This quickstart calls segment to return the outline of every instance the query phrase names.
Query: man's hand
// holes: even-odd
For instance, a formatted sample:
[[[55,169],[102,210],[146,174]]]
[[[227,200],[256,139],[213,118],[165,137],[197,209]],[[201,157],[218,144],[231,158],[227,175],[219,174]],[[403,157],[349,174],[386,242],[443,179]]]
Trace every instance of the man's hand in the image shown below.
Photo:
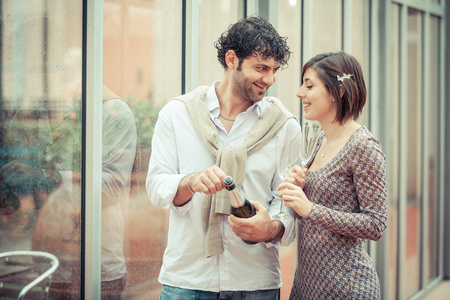
[[[269,214],[267,209],[260,203],[256,201],[250,201],[254,206],[257,211],[256,215],[250,218],[239,218],[232,215],[228,216],[228,222],[231,228],[235,235],[243,239],[255,242],[264,242],[270,240],[274,235],[278,234],[279,227],[275,223],[276,221],[272,221]]]
[[[179,185],[178,190],[174,198],[173,203],[176,206],[181,206],[189,202],[192,197],[194,193],[200,192],[206,194],[214,194],[220,191],[224,188],[223,182],[226,176],[223,170],[217,166],[213,166],[201,172],[193,174],[189,174],[182,179]]]
[[[200,192],[206,194],[215,194],[225,188],[223,182],[226,176],[223,170],[217,166],[213,166],[195,175],[190,181],[190,187],[193,192]]]

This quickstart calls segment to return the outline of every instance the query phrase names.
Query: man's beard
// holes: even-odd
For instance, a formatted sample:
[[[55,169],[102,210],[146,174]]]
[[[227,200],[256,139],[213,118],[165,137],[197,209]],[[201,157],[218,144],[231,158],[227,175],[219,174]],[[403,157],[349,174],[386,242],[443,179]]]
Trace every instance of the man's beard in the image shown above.
[[[261,101],[264,96],[265,92],[257,92],[257,93],[252,89],[253,85],[253,83],[245,77],[241,71],[237,71],[233,77],[233,93],[237,96],[246,101],[256,102]]]

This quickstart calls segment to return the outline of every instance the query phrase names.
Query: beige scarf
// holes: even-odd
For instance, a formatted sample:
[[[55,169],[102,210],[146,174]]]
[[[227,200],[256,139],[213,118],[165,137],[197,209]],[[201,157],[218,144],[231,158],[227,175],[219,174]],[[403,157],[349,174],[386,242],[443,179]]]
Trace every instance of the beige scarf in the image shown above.
[[[244,180],[246,168],[246,162],[247,156],[256,151],[272,138],[285,123],[289,119],[295,117],[282,104],[279,99],[271,97],[267,98],[268,104],[246,138],[245,143],[237,146],[229,146],[219,149],[217,145],[217,129],[210,117],[210,113],[205,100],[205,96],[208,86],[201,86],[193,91],[174,99],[184,102],[190,115],[197,132],[219,167],[228,175],[232,176],[237,188],[240,188]],[[222,253],[224,250],[220,225],[221,215],[230,215],[230,200],[225,189],[213,195],[205,195],[203,213],[203,224],[205,232],[205,252],[207,257]]]

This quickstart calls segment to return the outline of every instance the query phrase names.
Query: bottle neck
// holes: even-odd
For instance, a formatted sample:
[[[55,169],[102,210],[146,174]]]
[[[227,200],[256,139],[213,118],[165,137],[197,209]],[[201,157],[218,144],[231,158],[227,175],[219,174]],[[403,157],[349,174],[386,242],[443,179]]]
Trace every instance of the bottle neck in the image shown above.
[[[232,189],[228,189],[230,198],[231,200],[231,206],[235,207],[236,208],[244,206],[245,200],[239,192],[233,187]]]

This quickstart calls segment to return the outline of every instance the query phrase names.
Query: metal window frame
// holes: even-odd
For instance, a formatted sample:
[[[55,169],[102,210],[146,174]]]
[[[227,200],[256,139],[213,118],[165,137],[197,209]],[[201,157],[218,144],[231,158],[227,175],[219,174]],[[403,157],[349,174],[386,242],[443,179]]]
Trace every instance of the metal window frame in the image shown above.
[[[102,102],[97,100],[102,99],[103,71],[103,1],[93,1],[83,0],[83,92],[82,103],[84,108],[83,113],[82,150],[83,155],[82,166],[82,197],[81,201],[82,205],[81,213],[82,227],[81,272],[81,297],[88,299],[100,299],[101,289],[101,224],[102,170]]]
[[[185,38],[183,48],[185,52],[183,59],[185,74],[183,79],[185,90],[183,93],[194,90],[198,85],[198,80],[199,76],[198,72],[199,58],[199,53],[198,49],[199,41],[199,0],[191,0],[189,1],[183,2],[183,7],[186,11],[182,13],[184,14],[186,23],[184,25],[183,31]]]
[[[445,4],[431,3],[427,1],[411,0],[389,0],[387,1],[370,1],[370,49],[374,49],[370,55],[370,76],[369,80],[371,104],[369,108],[369,120],[371,130],[387,148],[387,156],[393,159],[398,159],[400,168],[398,181],[399,185],[398,221],[397,284],[397,298],[404,299],[405,263],[404,259],[406,251],[406,225],[407,183],[406,179],[407,167],[406,156],[390,157],[389,151],[390,147],[389,130],[387,123],[391,118],[388,110],[391,86],[391,75],[387,70],[391,63],[389,43],[390,39],[390,29],[391,3],[400,4],[400,74],[407,74],[407,24],[408,8],[412,8],[421,12],[423,16],[422,69],[426,70],[430,66],[428,35],[426,30],[429,30],[431,15],[445,19]],[[430,187],[428,181],[429,169],[425,158],[430,154],[430,148],[426,134],[423,134],[424,144],[421,154],[424,172],[422,179],[422,194],[423,200],[421,210],[422,221],[421,226],[421,239],[419,251],[421,252],[420,269],[426,271],[429,252],[427,245],[429,223],[427,197]],[[389,234],[388,231],[382,241],[375,243],[370,243],[369,252],[377,266],[383,291],[383,296],[388,299],[389,291]],[[302,1],[303,8],[302,60],[302,64],[312,56],[311,44],[312,36],[312,20],[313,0],[308,0]],[[444,204],[444,167],[440,171],[437,200],[440,206],[440,229],[438,256],[439,266],[450,267],[443,264],[443,243],[448,246],[449,242],[444,240],[443,228]],[[342,45],[344,51],[351,53],[351,18],[352,0],[342,0],[344,17],[342,27],[344,31]],[[445,111],[445,87],[444,83],[446,67],[441,69],[440,113],[440,140],[445,141],[444,123]],[[441,269],[438,277],[428,282],[426,272],[421,272],[419,291],[411,297],[421,297],[442,280]],[[405,114],[401,114],[399,120],[400,136],[399,141],[400,153],[405,153],[408,146],[407,135],[408,131],[407,122],[409,117]],[[400,77],[400,111],[405,111],[408,106],[408,88],[407,77]],[[424,133],[429,129],[429,108],[421,102],[423,109],[423,115]],[[441,61],[445,61],[445,28],[441,25]],[[439,162],[445,162],[445,145],[442,141],[439,147]],[[424,84],[422,91],[423,95],[429,94],[430,85]],[[424,72],[423,82],[428,82],[430,77],[428,73]],[[450,259],[446,259],[449,265]]]
[[[443,244],[448,243],[443,235],[444,200],[443,196],[444,180],[443,170],[440,170],[438,192],[435,199],[440,207],[439,241],[437,258],[440,269],[437,277],[427,283],[428,258],[430,254],[427,246],[429,222],[428,205],[427,197],[431,188],[427,179],[429,175],[429,168],[426,163],[430,152],[429,137],[424,133],[428,132],[430,120],[428,107],[422,100],[422,136],[423,144],[421,154],[423,172],[421,182],[422,187],[421,204],[421,233],[419,246],[420,250],[419,264],[420,272],[419,290],[408,299],[420,299],[442,281],[443,277],[442,266],[444,265]],[[422,1],[408,0],[391,0],[390,3],[398,4],[401,13],[400,22],[400,74],[407,74],[407,30],[408,22],[407,17],[409,8],[419,11],[422,15],[422,70],[428,70],[430,65],[430,57],[429,34],[431,15],[445,19],[444,5]],[[398,230],[397,275],[397,299],[405,299],[404,289],[405,283],[405,263],[404,259],[406,251],[406,225],[407,185],[406,181],[407,163],[405,155],[400,155],[399,159],[400,167],[399,181],[400,189],[398,221],[399,226]],[[405,153],[408,145],[407,136],[408,130],[407,126],[408,118],[407,114],[400,114],[400,153]],[[443,90],[445,75],[441,69],[440,84],[441,88],[439,101],[441,108],[441,112],[439,128],[440,132],[440,140],[445,142],[444,133],[444,109],[445,103]],[[400,79],[400,111],[407,111],[408,99],[407,77],[403,75]],[[429,94],[430,90],[429,81],[429,72],[423,71],[422,78],[423,86],[421,99],[426,99],[425,95]],[[441,34],[440,60],[444,61],[445,57],[444,36],[445,30],[441,24],[440,28]],[[439,144],[438,165],[445,161],[444,152],[444,142]],[[386,130],[385,134],[390,133]]]
[[[391,20],[391,12],[387,1],[369,1],[369,35],[368,50],[370,59],[368,73],[370,76],[368,79],[369,96],[370,100],[369,104],[368,121],[371,131],[379,140],[383,146],[387,160],[390,160],[392,156],[391,151],[392,145],[389,136],[390,126],[387,125],[392,118],[390,106],[391,102],[385,100],[390,98],[391,90],[392,74],[388,69],[391,64],[390,49],[389,43],[384,41],[390,41],[391,37],[390,33],[391,29],[386,23]],[[386,229],[383,238],[377,242],[369,241],[369,253],[374,260],[379,277],[380,282],[382,299],[388,299],[390,290],[389,273],[390,231]],[[390,174],[390,164],[387,164],[387,187],[389,191],[392,180]],[[387,223],[388,229],[390,222],[389,217]]]
[[[440,90],[441,98],[441,105],[440,109],[441,113],[441,119],[440,126],[442,130],[440,135],[441,145],[440,150],[441,166],[442,166],[440,174],[441,183],[439,196],[443,201],[445,196],[446,195],[450,194],[450,185],[445,183],[450,182],[450,160],[446,155],[446,150],[450,149],[450,139],[444,137],[447,136],[446,132],[450,132],[450,122],[444,117],[450,115],[450,105],[446,105],[445,99],[450,99],[450,85],[444,83],[450,79],[450,56],[446,55],[446,51],[450,50],[450,38],[446,38],[446,32],[450,32],[450,5],[449,1],[441,1],[444,8],[446,18],[440,23],[441,37],[441,52],[440,57],[444,65],[441,69],[440,73],[442,82]],[[444,218],[444,214],[450,217],[450,203],[447,199],[447,203],[441,202],[441,225],[443,230],[440,232],[441,250],[440,256],[443,260],[442,268],[440,270],[445,278],[450,278],[450,254],[447,250],[444,254],[443,249],[449,249],[450,245],[450,218]]]

